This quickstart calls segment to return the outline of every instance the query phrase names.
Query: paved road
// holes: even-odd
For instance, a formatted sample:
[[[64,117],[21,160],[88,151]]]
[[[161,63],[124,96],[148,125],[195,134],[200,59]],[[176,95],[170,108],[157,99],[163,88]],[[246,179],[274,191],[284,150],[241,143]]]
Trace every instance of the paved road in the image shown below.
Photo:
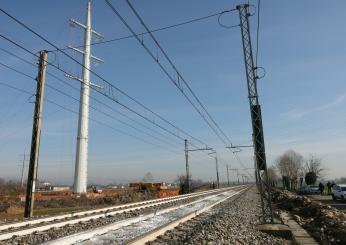
[[[343,201],[339,200],[333,201],[331,196],[329,195],[308,195],[309,198],[320,201],[321,203],[332,206],[336,208],[345,212],[346,212],[346,201]]]

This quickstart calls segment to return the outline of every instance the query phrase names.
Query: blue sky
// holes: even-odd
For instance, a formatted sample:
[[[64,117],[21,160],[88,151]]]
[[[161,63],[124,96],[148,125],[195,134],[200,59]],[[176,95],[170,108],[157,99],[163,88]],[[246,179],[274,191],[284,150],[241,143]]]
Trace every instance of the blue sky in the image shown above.
[[[329,3],[322,1],[282,1],[262,0],[260,38],[259,65],[266,68],[266,76],[259,81],[259,86],[268,161],[269,166],[285,150],[292,149],[307,157],[312,154],[321,158],[326,169],[326,178],[345,177],[346,117],[345,113],[346,95],[346,83],[344,74],[346,31],[343,26],[346,3],[340,0]],[[235,144],[249,144],[251,140],[251,128],[240,34],[239,28],[226,29],[219,27],[216,17],[206,20],[159,32],[154,34],[221,127]],[[93,70],[181,128],[206,142],[217,150],[221,160],[220,169],[221,181],[226,179],[225,162],[233,168],[243,168],[239,164],[152,60],[134,38],[91,47],[93,54],[105,60],[105,64],[92,66]],[[90,122],[89,153],[89,182],[115,183],[139,180],[150,171],[156,180],[174,180],[178,174],[184,173],[183,142],[169,136],[164,139],[175,146],[168,145],[133,130],[91,109],[91,117],[108,124],[115,128],[147,140],[159,146],[154,146],[117,132],[94,122]],[[75,154],[77,115],[45,102],[38,178],[50,180],[56,183],[72,183]],[[73,18],[84,23],[86,1],[8,1],[2,1],[1,7],[21,20],[60,47],[82,44],[83,31],[69,26],[68,19]],[[1,86],[0,92],[0,130],[0,177],[16,179],[20,177],[20,164],[24,150],[29,153],[31,134],[33,106],[30,96]],[[242,1],[226,1],[196,0],[184,1],[132,0],[133,4],[151,29],[166,26],[232,8]],[[93,28],[110,39],[129,35],[128,31],[106,5],[104,1],[93,1],[92,12]],[[0,13],[0,32],[33,51],[53,49]],[[215,180],[215,169],[214,160],[202,153],[191,153],[191,172],[195,179]],[[0,66],[0,81],[33,92],[35,88],[32,80]],[[81,67],[59,53],[50,53],[48,59],[73,74],[81,75]],[[0,50],[0,62],[14,67],[32,76],[36,76],[36,69],[5,53]],[[137,32],[143,32],[142,28],[124,1],[111,1]],[[78,112],[78,103],[48,88],[45,97]],[[35,58],[1,39],[0,47],[34,62]],[[96,93],[92,91],[92,96],[150,127],[147,123]],[[78,92],[48,76],[46,82],[77,98]],[[125,118],[91,99],[91,105],[117,118],[129,122]],[[252,167],[252,150],[245,150],[239,155],[245,167]],[[223,16],[224,23],[238,24],[238,16],[236,12]],[[52,67],[47,70],[78,88],[79,83],[67,79]],[[255,37],[256,17],[251,17],[252,36]],[[143,40],[156,53],[156,48],[146,35]],[[117,95],[119,100],[138,109],[123,96]],[[81,55],[68,51],[74,57],[81,60]],[[99,79],[92,75],[94,83],[100,83]]]

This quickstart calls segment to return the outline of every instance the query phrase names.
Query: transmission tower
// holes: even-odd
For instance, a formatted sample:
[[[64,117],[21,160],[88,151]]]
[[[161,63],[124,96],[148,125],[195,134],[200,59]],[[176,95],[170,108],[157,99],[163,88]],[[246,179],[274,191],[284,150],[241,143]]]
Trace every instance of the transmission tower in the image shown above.
[[[85,30],[85,36],[84,51],[78,49],[73,47],[69,47],[73,50],[83,55],[83,77],[81,78],[76,77],[66,74],[67,77],[77,80],[81,82],[80,101],[79,115],[78,128],[77,143],[76,156],[75,171],[74,182],[74,193],[83,193],[87,191],[87,174],[88,154],[89,110],[89,100],[90,86],[98,86],[90,82],[90,60],[92,59],[98,62],[104,63],[102,60],[91,55],[91,39],[93,34],[100,38],[104,36],[91,29],[91,2],[87,2],[87,6],[86,25],[82,24],[71,18],[70,23]]]
[[[266,161],[265,148],[261,113],[261,109],[258,98],[257,85],[257,67],[254,66],[250,31],[249,16],[250,16],[248,4],[243,4],[236,7],[239,13],[240,21],[240,25],[242,40],[245,67],[248,91],[248,95],[252,122],[254,151],[255,159],[257,182],[258,189],[260,193],[262,212],[262,223],[273,223],[273,214],[272,210],[270,188],[268,184],[268,179]]]

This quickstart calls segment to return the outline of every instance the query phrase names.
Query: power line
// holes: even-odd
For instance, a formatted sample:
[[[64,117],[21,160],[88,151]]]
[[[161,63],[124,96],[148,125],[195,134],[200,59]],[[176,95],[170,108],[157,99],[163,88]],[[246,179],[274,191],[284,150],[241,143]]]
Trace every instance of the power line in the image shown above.
[[[133,129],[146,135],[156,139],[157,140],[166,144],[176,147],[176,146],[165,140],[163,140],[153,135],[135,127],[134,126],[123,121],[93,106],[90,106],[90,108],[116,121]],[[62,91],[47,83],[46,82],[46,86],[51,89],[77,102],[80,102],[80,100]],[[1,65],[7,68],[24,76],[36,81],[37,80],[33,77],[14,68],[4,64],[1,61],[0,64]]]
[[[256,62],[255,60],[256,67],[257,69],[258,61],[258,55],[259,41],[259,37],[260,21],[260,8],[261,0],[256,0],[258,1],[257,4],[257,23],[256,40]]]
[[[156,147],[162,148],[162,146],[158,145],[144,139],[137,136],[118,129],[99,120],[89,117],[88,117],[90,121],[92,121],[111,129],[121,134],[134,138],[138,140]],[[51,104],[53,104],[58,107],[64,110],[78,115],[80,113],[71,109],[61,105],[57,103],[56,102],[46,98],[44,98],[44,100]],[[32,95],[32,93],[28,91],[9,84],[8,83],[0,82],[0,85],[4,86],[23,93],[30,95]],[[174,152],[175,154],[177,153],[175,152]]]
[[[100,104],[117,113],[122,116],[139,125],[161,136],[166,138],[168,135],[163,134],[160,132],[151,128],[144,124],[138,121],[137,121],[124,113],[121,112],[115,109],[111,106],[105,103],[89,94],[89,98],[93,99],[95,101]],[[73,86],[69,83],[60,78],[53,74],[48,71],[46,73],[58,81],[66,85],[79,92],[81,90]],[[22,61],[32,66],[36,67],[36,65],[21,57],[7,50],[0,47],[0,51],[1,50],[6,53],[21,60]]]
[[[115,86],[95,72],[90,69],[90,72],[110,86],[110,89],[114,89],[134,102],[164,122],[168,124],[178,131],[186,135],[190,138],[206,146],[209,145],[204,142],[188,133],[153,111],[149,108],[126,93],[122,90]],[[92,87],[91,88],[104,96],[120,105],[126,109],[139,116],[145,120],[151,123],[177,138],[184,139],[184,138],[167,129],[150,119],[137,112],[131,108],[121,103],[115,98]],[[63,51],[58,49],[58,47],[38,33],[19,20],[0,8],[1,13],[2,12],[10,18],[29,31],[44,41],[58,50],[62,53],[67,57],[71,59],[81,66],[84,67],[81,63]],[[6,37],[0,33],[0,37],[1,37],[34,56],[37,57],[37,55],[21,45]],[[47,65],[48,64],[60,71],[67,73],[58,66],[52,63],[47,61]],[[198,147],[190,142],[190,144],[196,148]],[[134,34],[136,38],[139,38]],[[180,78],[180,74],[178,73],[178,74]]]
[[[141,138],[131,134],[129,134],[125,132],[103,122],[99,120],[89,117],[89,120],[99,124],[107,128],[109,128],[119,133],[136,139],[145,143],[152,145],[156,147],[162,148],[161,146],[154,144]],[[31,96],[32,94],[32,92],[28,91],[6,83],[0,81],[0,85],[6,87],[20,92]],[[55,102],[46,98],[44,98],[44,100],[51,104],[53,104],[58,107],[64,110],[78,115],[79,113]],[[178,152],[169,151],[176,154]],[[167,150],[168,149],[163,148],[163,149]]]
[[[30,66],[35,66],[36,68],[36,65],[21,57],[5,49],[0,47],[0,50],[14,57],[15,57],[20,60],[27,64],[32,65]]]
[[[194,108],[202,118],[217,136],[225,143],[226,143],[219,134],[215,128],[214,128],[201,111],[184,91],[180,84],[179,79],[181,79],[187,87],[204,111],[205,109],[204,105],[200,101],[196,95],[184,79],[181,74],[161,46],[145,24],[142,19],[133,7],[127,0],[127,2],[132,10],[139,20],[142,25],[146,30],[162,53],[175,71],[178,77],[178,81],[176,81],[163,65],[159,62],[157,58],[149,49],[140,39],[139,37],[135,35],[136,33],[126,21],[108,0],[105,1],[111,9],[118,17],[122,22],[129,30],[133,34],[137,40],[159,66],[162,70],[183,95]],[[211,115],[207,112],[208,117]]]
[[[35,78],[30,75],[29,75],[18,70],[5,64],[1,62],[0,61],[0,65],[2,65],[2,66],[18,73],[22,75],[35,80]]]
[[[90,88],[101,94],[124,108],[137,115],[148,122],[158,127],[164,131],[180,139],[180,140],[184,140],[184,138],[154,121],[143,115],[131,108],[120,102],[116,99],[99,90],[94,88],[95,87],[90,86]],[[104,81],[111,86],[121,93],[135,102],[143,108],[147,110],[160,119],[170,125],[178,131],[203,144],[203,145],[207,145],[207,144],[193,136],[176,126],[172,123],[158,114],[153,111],[135,99],[127,94],[123,91],[111,84],[107,81],[98,75],[96,76],[98,76]],[[0,37],[1,37],[6,40],[18,47],[31,54],[36,57],[37,57],[37,55],[31,51],[19,44],[5,36],[0,33]],[[63,69],[58,66],[51,63],[51,62],[47,61],[47,64],[51,65],[51,66],[60,71],[66,73]],[[197,146],[191,143],[189,143],[193,146],[197,148]],[[80,63],[73,58],[71,57],[75,61],[80,64]],[[94,74],[97,74],[92,71]]]
[[[105,0],[108,5],[111,9],[135,37],[137,40],[159,66],[168,77],[178,89],[195,109],[216,135],[225,145],[232,144],[231,140],[229,138],[215,121],[206,108],[197,96],[184,78],[178,70],[172,61],[157,40],[150,31],[140,16],[128,0],[126,1],[130,7],[139,20],[142,25],[146,30],[162,53],[175,71],[178,77],[178,81],[175,80],[163,66],[154,55],[146,45],[140,40],[138,36],[135,36],[135,32],[122,16],[120,14],[108,0]],[[187,95],[182,88],[180,84],[179,79],[183,81],[185,85],[211,121],[221,133],[224,137],[223,139],[218,132],[211,124]],[[236,153],[232,151],[236,158],[239,163],[245,168],[245,166],[240,160]]]
[[[74,100],[75,101],[79,102],[80,101],[76,98],[58,89],[47,83],[46,82],[46,86],[51,89],[56,91]],[[0,62],[0,65],[4,65],[5,67],[9,69],[33,80],[35,80],[35,78],[14,68],[4,64]],[[97,108],[90,106],[93,109],[117,121],[120,121],[116,118],[115,118],[107,113],[104,112],[97,109]],[[18,56],[20,58],[24,61],[31,65],[35,66],[35,65],[24,59]],[[59,108],[64,109],[66,108],[66,106],[62,106],[55,103]],[[77,113],[71,110],[69,110],[70,112],[75,113]],[[60,80],[61,81],[65,83],[66,83],[66,81]],[[132,125],[128,125],[129,127],[133,127]],[[12,53],[8,51],[7,53],[11,54]],[[92,120],[95,121],[98,121],[94,119],[90,119]],[[175,152],[171,151],[176,154],[178,152]],[[76,89],[76,88],[72,86],[72,88]],[[32,93],[28,93],[31,95],[32,97]],[[101,103],[103,103],[104,102],[98,101]],[[56,77],[54,77],[58,79],[60,78]],[[118,131],[120,130],[116,129],[114,129]],[[153,137],[157,138],[158,137],[152,136]],[[166,143],[167,143],[167,141],[163,141]],[[161,147],[157,145],[154,145],[159,147]],[[104,103],[105,105],[109,106],[108,105]],[[150,142],[149,144],[153,145]],[[145,141],[146,143],[148,142],[146,141]],[[130,136],[132,135],[127,135]]]
[[[167,53],[162,47],[154,36],[149,30],[143,19],[135,9],[129,0],[127,0],[127,2],[129,6],[136,16],[142,25],[147,31],[155,43],[172,67],[177,74],[178,75],[178,79],[180,78],[198,103],[211,121],[221,133],[224,137],[228,143],[232,144],[231,140],[229,138],[220,127],[218,124],[210,114],[203,103],[200,100],[187,81],[186,81],[173,62],[169,57]],[[206,120],[208,124],[220,139],[223,143],[227,144],[217,132],[213,126],[212,128],[208,120]],[[173,81],[173,82],[180,91],[185,95],[185,94],[181,87],[177,83]],[[107,4],[111,5],[109,1],[107,0],[106,0]],[[204,120],[206,118],[205,117],[201,115]],[[233,9],[230,11],[234,11],[237,9]],[[127,26],[129,27],[128,23]]]
[[[87,68],[81,63],[77,60],[63,51],[58,50],[66,56],[71,59],[84,68],[87,69],[94,75],[106,83],[112,89],[114,89],[134,102],[157,117],[161,120],[168,124],[180,132],[188,136],[198,142],[204,145],[208,145],[175,125],[169,121],[153,111],[137,100],[129,95],[125,92],[112,84],[101,76],[95,72]],[[22,22],[8,13],[4,10],[0,8],[1,13],[2,12],[10,18],[29,31],[50,45],[57,49],[60,49],[56,45],[51,42]],[[21,45],[8,38],[1,34],[0,33],[0,37],[1,37],[21,48],[26,51],[37,57],[37,55],[25,48]],[[111,96],[110,96],[105,93],[103,93],[97,89],[90,87],[99,93],[103,95],[117,103],[120,104],[120,102]],[[47,61],[48,64],[63,72],[67,73],[59,67]],[[140,115],[132,109],[131,111],[138,115]],[[151,123],[155,123],[153,121],[149,120]]]
[[[156,32],[165,30],[178,27],[196,22],[208,19],[214,17],[223,15],[223,14],[235,11],[234,9],[230,9],[208,15],[196,18],[195,18],[185,21],[175,24],[155,29],[151,30],[150,29],[150,33]],[[143,32],[141,33],[137,33],[133,35],[130,35],[111,39],[92,43],[89,45],[92,46],[108,43],[127,39],[132,38],[136,36],[142,36],[148,34],[149,34],[149,32]],[[67,50],[71,49],[71,47],[67,47],[65,48],[60,48],[53,50],[49,50],[52,51],[56,51]],[[73,47],[75,48],[82,48],[86,46],[84,45],[80,45],[78,46]]]

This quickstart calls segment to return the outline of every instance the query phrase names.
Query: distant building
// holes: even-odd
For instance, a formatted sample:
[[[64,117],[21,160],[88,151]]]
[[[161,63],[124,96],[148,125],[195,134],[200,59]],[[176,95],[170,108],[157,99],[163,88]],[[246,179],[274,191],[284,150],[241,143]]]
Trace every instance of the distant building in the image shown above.
[[[49,185],[51,186],[46,186],[45,190],[48,191],[67,191],[71,190],[71,187],[67,186],[55,186]]]

